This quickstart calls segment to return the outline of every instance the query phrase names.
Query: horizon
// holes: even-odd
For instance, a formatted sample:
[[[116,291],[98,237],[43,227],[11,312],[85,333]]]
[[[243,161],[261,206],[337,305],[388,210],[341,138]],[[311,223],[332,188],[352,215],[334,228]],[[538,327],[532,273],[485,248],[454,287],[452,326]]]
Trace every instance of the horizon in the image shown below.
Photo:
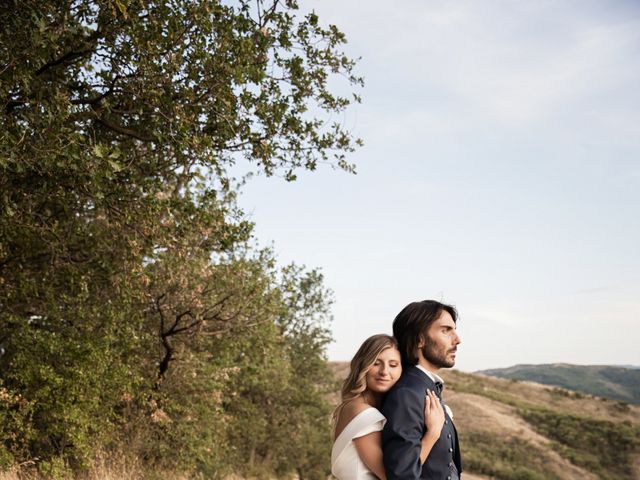
[[[524,364],[516,364],[500,367],[494,367],[484,368],[479,370],[469,371],[458,368],[454,365],[454,367],[440,369],[443,370],[455,370],[467,373],[479,373],[490,370],[502,370],[517,367],[521,367],[532,366],[536,367],[549,366],[562,366],[585,367],[611,367],[629,369],[640,369],[640,365],[599,364],[578,364],[562,362],[555,363]],[[327,359],[328,363],[350,363],[351,359],[345,360],[339,360]]]

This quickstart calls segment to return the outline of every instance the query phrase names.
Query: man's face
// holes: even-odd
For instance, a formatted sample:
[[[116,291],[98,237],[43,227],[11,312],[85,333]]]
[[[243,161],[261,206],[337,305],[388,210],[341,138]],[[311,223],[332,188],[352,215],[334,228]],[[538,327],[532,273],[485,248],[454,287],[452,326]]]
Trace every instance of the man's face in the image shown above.
[[[419,344],[419,347],[425,360],[433,367],[437,369],[454,367],[455,362],[455,358],[457,347],[461,342],[456,330],[456,325],[451,315],[447,312],[443,310],[440,316],[435,321],[431,323]]]

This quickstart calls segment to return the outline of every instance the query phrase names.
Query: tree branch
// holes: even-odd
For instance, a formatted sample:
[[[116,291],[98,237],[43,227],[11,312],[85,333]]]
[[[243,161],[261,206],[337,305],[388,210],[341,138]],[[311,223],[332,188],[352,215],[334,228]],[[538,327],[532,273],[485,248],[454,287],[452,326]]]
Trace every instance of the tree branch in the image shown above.
[[[146,142],[153,142],[157,140],[157,137],[147,134],[141,133],[135,130],[125,127],[112,122],[103,117],[97,115],[94,117],[96,121],[105,127],[117,133],[134,138],[141,141]]]
[[[93,52],[96,46],[96,41],[102,34],[100,27],[90,35],[82,40],[82,45],[90,45],[90,47],[79,50],[73,50],[66,53],[60,57],[47,63],[34,72],[37,77],[50,69],[66,62],[71,62],[86,55],[87,54]]]

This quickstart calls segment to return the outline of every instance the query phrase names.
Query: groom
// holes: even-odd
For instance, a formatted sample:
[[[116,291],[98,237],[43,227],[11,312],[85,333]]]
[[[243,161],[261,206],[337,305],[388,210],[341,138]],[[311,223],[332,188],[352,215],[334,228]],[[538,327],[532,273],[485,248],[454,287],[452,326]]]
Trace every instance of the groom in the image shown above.
[[[442,368],[449,368],[454,365],[457,346],[461,341],[456,331],[457,313],[454,307],[430,299],[407,305],[397,316],[393,323],[393,333],[398,342],[404,370],[400,379],[387,394],[381,411],[387,420],[382,435],[383,461],[388,480],[413,480],[422,479],[445,480],[458,480],[462,471],[461,459],[457,433],[449,414],[445,412],[445,422],[439,438],[433,446],[424,464],[420,464],[421,439],[425,432],[424,412],[425,396],[428,389],[435,392],[440,399],[444,381],[436,373]]]

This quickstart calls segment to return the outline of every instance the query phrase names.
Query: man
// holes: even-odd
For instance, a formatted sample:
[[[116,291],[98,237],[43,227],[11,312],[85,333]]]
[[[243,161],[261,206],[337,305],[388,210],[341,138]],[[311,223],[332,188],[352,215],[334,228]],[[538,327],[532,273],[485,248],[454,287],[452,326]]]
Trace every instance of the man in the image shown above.
[[[426,431],[424,409],[427,390],[435,391],[442,404],[441,396],[443,381],[437,374],[440,369],[454,367],[457,347],[461,342],[456,330],[457,313],[454,307],[431,300],[410,303],[398,314],[393,323],[393,333],[398,342],[403,364],[403,375],[385,397],[382,412],[387,420],[382,435],[383,460],[388,480],[415,480],[419,479],[442,480],[458,480],[462,471],[461,459],[457,433],[446,407],[445,420],[439,436],[433,445],[424,463],[420,462],[421,440]]]

